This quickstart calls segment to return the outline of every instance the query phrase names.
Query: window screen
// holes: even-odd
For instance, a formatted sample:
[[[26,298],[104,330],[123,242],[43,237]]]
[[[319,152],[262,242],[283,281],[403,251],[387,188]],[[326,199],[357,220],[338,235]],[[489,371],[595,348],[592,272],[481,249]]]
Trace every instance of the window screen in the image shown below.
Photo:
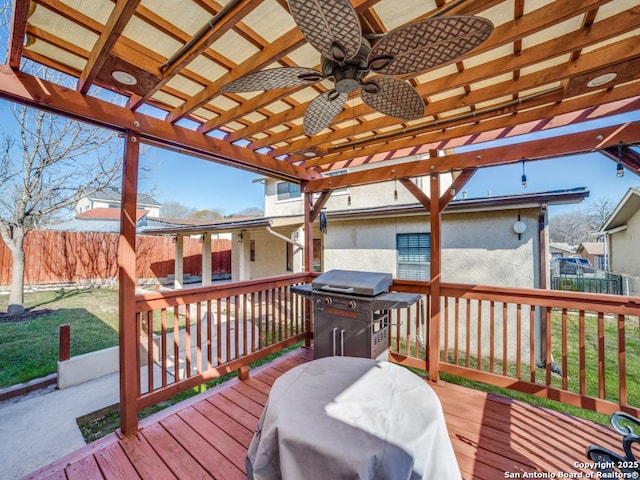
[[[398,269],[398,278],[412,280],[429,280],[430,272],[430,233],[415,233],[413,234],[397,234],[396,239],[397,247]]]

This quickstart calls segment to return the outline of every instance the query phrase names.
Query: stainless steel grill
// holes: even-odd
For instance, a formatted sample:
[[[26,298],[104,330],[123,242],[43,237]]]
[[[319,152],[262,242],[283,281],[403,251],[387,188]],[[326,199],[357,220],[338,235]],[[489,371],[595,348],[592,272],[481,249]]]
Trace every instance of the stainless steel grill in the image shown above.
[[[386,359],[389,340],[389,310],[408,307],[420,299],[420,294],[392,292],[387,291],[392,283],[392,275],[387,273],[341,270],[330,270],[317,277],[309,284],[292,287],[292,292],[309,297],[313,301],[314,337],[314,359],[329,356],[349,356]]]

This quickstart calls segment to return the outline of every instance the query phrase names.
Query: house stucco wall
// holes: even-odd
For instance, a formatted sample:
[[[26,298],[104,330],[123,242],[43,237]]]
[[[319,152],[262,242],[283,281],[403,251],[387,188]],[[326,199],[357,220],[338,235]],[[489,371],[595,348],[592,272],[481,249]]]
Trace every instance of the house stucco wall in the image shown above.
[[[243,242],[234,241],[232,245],[232,281],[241,281],[291,273],[286,270],[286,241],[271,234],[264,228],[243,231]],[[294,245],[294,272],[302,272],[302,249]],[[293,232],[299,230],[295,226],[273,230],[289,238],[293,238]],[[250,260],[251,239],[255,241],[255,261]]]
[[[518,216],[518,211],[509,210],[482,212],[444,214],[442,222],[442,280],[446,282],[534,288],[540,288],[538,224],[539,209],[528,209],[519,212],[520,218],[528,227],[519,240],[512,227]],[[429,216],[423,215],[393,218],[329,221],[327,233],[324,237],[324,271],[336,268],[390,272],[397,278],[396,234],[407,233],[426,233],[430,231]]]
[[[613,272],[635,277],[640,277],[640,257],[638,254],[638,247],[640,244],[640,210],[635,215],[628,220],[626,229],[609,235],[610,268]]]
[[[391,181],[376,184],[345,188],[334,191],[325,206],[328,211],[344,210],[350,208],[377,207],[388,206],[392,204],[397,205],[415,204],[416,199],[400,182]],[[303,197],[277,201],[277,184],[282,182],[274,179],[265,179],[265,216],[272,217],[291,215],[303,215]],[[428,188],[428,177],[417,177],[412,180],[422,188]],[[449,187],[451,179],[447,173],[442,180],[441,193],[445,192]],[[394,192],[397,192],[398,199],[394,201]],[[350,206],[348,202],[349,196],[351,200]]]

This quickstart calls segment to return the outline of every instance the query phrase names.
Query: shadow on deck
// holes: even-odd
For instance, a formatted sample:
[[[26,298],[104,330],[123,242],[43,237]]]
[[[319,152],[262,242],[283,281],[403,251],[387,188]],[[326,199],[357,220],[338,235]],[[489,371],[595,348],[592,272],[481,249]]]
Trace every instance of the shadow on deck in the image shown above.
[[[311,350],[300,349],[252,371],[248,381],[232,380],[141,421],[137,435],[123,438],[114,433],[25,477],[31,479],[150,479],[189,478],[245,479],[245,455],[273,382],[287,370],[312,359]],[[433,387],[442,404],[452,444],[464,479],[493,480],[499,478],[562,478],[560,473],[580,478],[579,472],[587,472],[585,451],[588,445],[595,444],[618,450],[620,437],[610,428],[539,407],[447,383],[441,382]],[[538,472],[547,476],[532,477],[531,472]]]

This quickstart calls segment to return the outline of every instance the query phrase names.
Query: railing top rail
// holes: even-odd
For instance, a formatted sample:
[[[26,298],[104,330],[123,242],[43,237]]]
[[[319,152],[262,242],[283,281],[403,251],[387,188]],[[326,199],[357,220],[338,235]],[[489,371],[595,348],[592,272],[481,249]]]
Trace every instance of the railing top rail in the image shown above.
[[[268,277],[245,281],[180,289],[169,291],[145,293],[136,295],[136,311],[140,312],[171,307],[232,296],[256,292],[295,284],[309,281],[312,277],[307,273],[294,274]]]
[[[446,283],[441,283],[441,295],[447,296],[472,299],[491,300],[499,302],[516,303],[538,306],[566,308],[589,311],[599,311],[610,313],[632,315],[640,315],[640,297],[633,297],[617,295],[579,292],[493,286]]]

